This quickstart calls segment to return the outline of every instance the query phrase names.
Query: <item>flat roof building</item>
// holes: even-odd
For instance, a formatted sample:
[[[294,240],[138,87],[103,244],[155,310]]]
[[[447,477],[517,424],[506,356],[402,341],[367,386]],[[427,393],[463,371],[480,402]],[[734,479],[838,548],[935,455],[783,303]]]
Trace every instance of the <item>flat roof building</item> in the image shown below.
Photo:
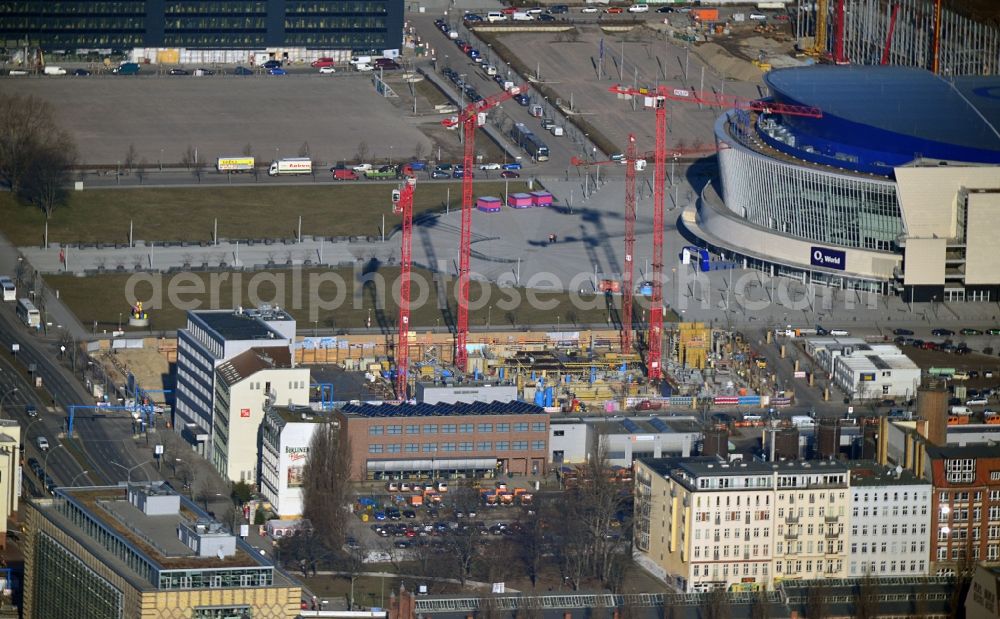
[[[294,354],[292,347],[295,337],[295,321],[285,311],[263,304],[260,309],[188,311],[186,328],[178,329],[176,390],[175,394],[174,429],[193,445],[201,456],[212,459],[215,403],[216,371],[223,363],[252,348],[263,349],[278,348],[288,352],[275,351],[274,355],[289,359],[294,367]]]
[[[473,477],[491,477],[509,473],[520,475],[545,474],[548,450],[549,416],[541,407],[521,402],[477,402],[450,404],[383,404],[347,405],[335,413],[351,444],[352,480],[400,479],[405,476],[434,478]]]
[[[639,417],[618,419],[571,417],[550,420],[550,463],[554,466],[581,464],[588,461],[599,440],[605,441],[605,452],[611,465],[629,467],[637,458],[686,457],[693,454],[702,434],[696,419],[692,417]]]
[[[338,0],[290,0],[286,2],[247,2],[240,0],[130,0],[109,5],[95,0],[42,2],[23,0],[5,4],[5,18],[0,23],[0,39],[39,47],[44,50],[110,49],[123,50],[142,48],[231,50],[340,50],[370,53],[402,48],[403,6],[402,0],[365,0],[348,4]]]
[[[26,539],[23,547],[25,562],[23,609],[24,617],[43,618],[73,617],[104,618],[218,617],[255,616],[294,619],[300,612],[301,587],[189,500],[158,484],[57,489],[53,497],[25,502]]]

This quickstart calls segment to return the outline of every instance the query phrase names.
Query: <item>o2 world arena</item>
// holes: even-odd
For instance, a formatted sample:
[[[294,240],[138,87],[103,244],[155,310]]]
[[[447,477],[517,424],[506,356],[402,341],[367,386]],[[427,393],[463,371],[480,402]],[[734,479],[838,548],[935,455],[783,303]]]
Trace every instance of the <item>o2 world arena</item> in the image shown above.
[[[889,66],[816,66],[769,71],[764,78],[774,101],[820,108],[821,118],[728,111],[715,124],[720,175],[706,187],[697,203],[684,210],[681,225],[711,248],[750,267],[811,283],[903,296],[908,301],[1000,301],[1000,76],[969,76],[945,78],[923,70]]]

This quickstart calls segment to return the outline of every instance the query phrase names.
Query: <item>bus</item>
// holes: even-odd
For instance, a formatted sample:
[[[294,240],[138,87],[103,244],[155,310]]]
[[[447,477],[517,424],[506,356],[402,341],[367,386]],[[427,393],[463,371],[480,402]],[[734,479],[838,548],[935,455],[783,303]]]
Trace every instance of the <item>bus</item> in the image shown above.
[[[510,132],[510,136],[516,144],[530,154],[535,161],[541,162],[549,160],[549,148],[523,123],[515,123]]]
[[[6,302],[17,301],[16,291],[16,287],[13,281],[8,277],[4,276],[0,276],[0,287],[2,287],[3,293],[3,301]]]
[[[41,325],[41,316],[39,311],[27,298],[23,298],[18,301],[17,310],[18,317],[29,327],[39,328]]]

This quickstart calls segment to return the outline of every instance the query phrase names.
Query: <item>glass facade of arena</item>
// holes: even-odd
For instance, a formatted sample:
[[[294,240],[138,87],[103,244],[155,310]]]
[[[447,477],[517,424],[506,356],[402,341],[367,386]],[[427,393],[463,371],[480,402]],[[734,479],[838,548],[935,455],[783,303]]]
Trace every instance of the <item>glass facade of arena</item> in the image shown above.
[[[736,139],[741,132],[728,132],[731,114],[720,118],[716,125],[716,137],[718,144],[723,197],[728,208],[751,223],[797,237],[833,245],[871,250],[896,251],[896,238],[904,231],[894,181],[829,171],[797,161],[782,161],[780,153],[770,157],[739,142],[753,139],[752,134]]]
[[[21,0],[0,2],[0,38],[7,47],[22,47],[26,36],[28,44],[47,50],[107,49],[124,50],[136,47],[172,47],[218,49],[258,49],[268,47],[290,47],[346,50],[381,53],[384,49],[400,49],[402,41],[403,0],[158,0],[110,1],[58,0],[47,2]]]
[[[123,593],[87,566],[54,539],[43,533],[38,533],[34,549],[35,565],[31,566],[35,574],[44,574],[44,577],[34,577],[36,586],[33,597],[33,617],[37,618],[74,616],[98,619],[123,619]]]

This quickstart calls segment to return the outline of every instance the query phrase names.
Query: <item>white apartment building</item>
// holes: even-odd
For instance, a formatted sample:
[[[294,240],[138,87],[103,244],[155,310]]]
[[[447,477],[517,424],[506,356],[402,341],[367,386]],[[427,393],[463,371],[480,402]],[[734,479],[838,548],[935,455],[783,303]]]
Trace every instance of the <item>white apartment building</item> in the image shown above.
[[[216,371],[219,365],[250,348],[282,347],[292,351],[295,335],[295,321],[286,313],[277,308],[263,306],[258,310],[225,310],[189,311],[186,328],[178,330],[178,341],[174,420],[174,429],[190,442],[195,450],[204,457],[211,458]]]
[[[848,468],[833,461],[760,463],[756,462],[725,463],[715,457],[643,459],[637,461],[635,547],[646,565],[687,592],[704,591],[716,588],[739,590],[771,589],[783,579],[841,578],[846,576],[846,531],[848,515]]]
[[[932,495],[933,489],[929,481],[918,478],[908,471],[882,468],[860,468],[852,470],[850,496],[849,577],[860,577],[866,574],[879,577],[926,575],[930,572],[929,555]]]
[[[273,511],[283,520],[299,517],[303,514],[302,475],[315,429],[320,423],[338,423],[330,414],[300,406],[276,406],[267,408],[261,427],[260,478],[260,491],[271,504]]]
[[[251,348],[220,364],[216,372],[216,391],[212,438],[213,438],[212,462],[222,476],[234,482],[240,481],[257,484],[259,462],[258,435],[267,405],[309,405],[310,369],[292,367],[289,349],[283,347]]]

